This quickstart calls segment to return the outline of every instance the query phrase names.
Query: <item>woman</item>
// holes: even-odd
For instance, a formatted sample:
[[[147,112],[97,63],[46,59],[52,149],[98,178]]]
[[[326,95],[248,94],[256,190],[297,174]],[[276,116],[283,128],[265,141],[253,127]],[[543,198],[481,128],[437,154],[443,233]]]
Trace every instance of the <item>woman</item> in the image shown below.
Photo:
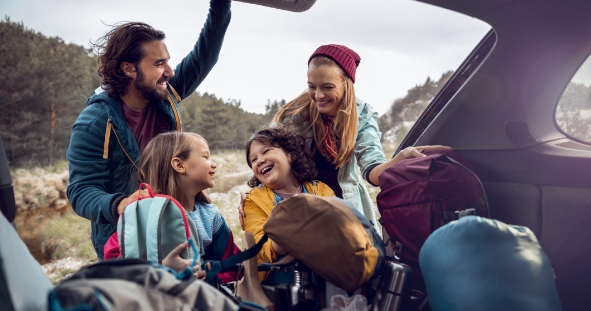
[[[310,56],[308,63],[308,89],[296,98],[281,108],[274,117],[273,121],[280,123],[291,123],[302,131],[314,155],[318,173],[317,179],[330,186],[338,197],[348,200],[373,223],[380,233],[370,196],[361,178],[376,187],[379,183],[379,175],[390,166],[404,159],[424,156],[421,152],[428,149],[443,148],[440,146],[408,147],[389,160],[386,160],[380,141],[381,134],[378,127],[377,113],[372,110],[371,106],[356,97],[354,87],[356,70],[360,62],[360,57],[356,52],[342,45],[329,44],[321,46]],[[241,208],[240,214],[244,216]]]

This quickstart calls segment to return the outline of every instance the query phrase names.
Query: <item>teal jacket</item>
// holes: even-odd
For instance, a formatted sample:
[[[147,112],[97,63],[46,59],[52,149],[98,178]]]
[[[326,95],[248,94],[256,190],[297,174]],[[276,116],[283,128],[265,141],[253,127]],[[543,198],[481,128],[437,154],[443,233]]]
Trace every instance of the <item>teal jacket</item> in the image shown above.
[[[337,178],[343,194],[343,199],[351,201],[355,208],[359,211],[369,220],[370,220],[378,232],[382,231],[376,219],[373,205],[368,191],[363,181],[365,178],[369,183],[369,174],[373,168],[386,161],[380,140],[381,136],[378,125],[378,113],[373,111],[370,105],[356,98],[358,117],[359,122],[356,140],[356,144],[353,157],[342,166],[338,171]],[[312,147],[314,137],[311,129],[304,133],[308,146]],[[288,122],[287,118],[284,122]]]
[[[378,125],[378,113],[374,112],[371,106],[357,98],[357,109],[359,117],[359,125],[356,140],[356,144],[353,157],[340,168],[337,176],[339,184],[343,193],[343,199],[351,201],[356,209],[360,211],[368,220],[370,220],[378,232],[382,231],[376,219],[373,205],[367,189],[362,179],[369,181],[369,174],[372,169],[386,161],[380,140],[381,136]]]
[[[79,215],[91,221],[91,239],[99,259],[103,257],[103,246],[115,231],[118,217],[116,207],[120,200],[137,190],[139,185],[136,178],[140,149],[132,132],[125,122],[120,100],[108,97],[107,92],[99,88],[86,102],[87,106],[73,125],[69,148],[66,155],[69,163],[70,181],[67,191],[67,195],[75,212]],[[160,112],[168,116],[174,130],[182,131],[178,104],[183,99],[192,94],[217,62],[224,36],[230,21],[231,0],[211,0],[209,14],[193,50],[187,55],[175,69],[175,76],[170,79],[168,88],[169,94],[168,99],[152,104],[157,105]]]

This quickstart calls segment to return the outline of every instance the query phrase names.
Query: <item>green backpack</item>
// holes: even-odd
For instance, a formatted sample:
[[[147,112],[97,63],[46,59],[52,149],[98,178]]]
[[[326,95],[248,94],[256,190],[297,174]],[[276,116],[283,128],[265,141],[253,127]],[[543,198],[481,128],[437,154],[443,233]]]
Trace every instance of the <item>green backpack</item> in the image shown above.
[[[142,183],[139,188],[145,187],[149,191],[149,196],[141,197],[127,206],[118,221],[117,230],[119,246],[122,258],[140,258],[161,264],[163,259],[176,247],[183,242],[189,242],[188,248],[181,253],[181,258],[188,259],[194,259],[200,265],[197,228],[185,210],[177,200],[170,196],[158,194],[155,195],[148,184]],[[191,248],[191,243],[198,247]]]

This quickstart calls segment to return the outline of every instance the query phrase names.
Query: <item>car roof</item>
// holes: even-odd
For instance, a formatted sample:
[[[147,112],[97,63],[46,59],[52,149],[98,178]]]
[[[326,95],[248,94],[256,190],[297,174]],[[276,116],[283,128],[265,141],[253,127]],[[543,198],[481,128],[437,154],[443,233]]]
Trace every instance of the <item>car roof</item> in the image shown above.
[[[435,143],[449,145],[459,150],[491,150],[524,148],[528,145],[517,144],[508,137],[506,126],[508,122],[521,121],[529,133],[521,133],[533,137],[529,145],[540,144],[565,137],[555,124],[554,115],[557,103],[564,89],[581,64],[585,61],[591,50],[591,20],[588,15],[591,10],[591,0],[473,0],[469,1],[449,0],[422,0],[421,2],[435,5],[475,17],[491,25],[496,33],[497,40],[492,50],[480,66],[425,130],[414,144],[419,145]]]
[[[302,12],[307,10],[313,6],[316,0],[235,0],[241,2],[261,5],[274,8],[290,11],[297,12]]]

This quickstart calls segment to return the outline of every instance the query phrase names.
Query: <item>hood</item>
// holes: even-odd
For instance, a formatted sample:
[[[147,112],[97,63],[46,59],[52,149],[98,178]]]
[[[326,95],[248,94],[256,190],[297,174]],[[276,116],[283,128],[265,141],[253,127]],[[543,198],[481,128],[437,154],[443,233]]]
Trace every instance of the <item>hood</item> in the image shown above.
[[[119,103],[119,100],[109,97],[107,91],[102,89],[102,87],[98,87],[91,95],[86,101],[86,105],[89,106],[97,102],[105,102],[113,104],[118,103]]]

